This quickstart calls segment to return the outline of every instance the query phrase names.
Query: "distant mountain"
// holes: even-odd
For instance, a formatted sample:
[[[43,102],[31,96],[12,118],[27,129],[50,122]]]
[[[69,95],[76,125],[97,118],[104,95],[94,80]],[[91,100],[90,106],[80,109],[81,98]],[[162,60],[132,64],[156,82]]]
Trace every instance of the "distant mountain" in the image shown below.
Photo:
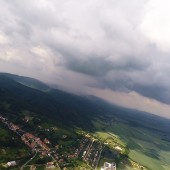
[[[49,90],[50,88],[49,86],[42,82],[36,79],[28,77],[21,76],[7,73],[0,73],[0,75],[2,75],[6,77],[10,77],[9,78],[18,82],[26,86],[40,90],[45,91]]]
[[[111,104],[105,101],[94,96],[81,96],[72,94],[59,90],[50,88],[45,84],[38,80],[27,77],[25,77],[4,73],[0,73],[0,111],[7,112],[11,112],[15,114],[19,114],[23,110],[28,110],[34,112],[38,114],[43,115],[52,120],[59,123],[60,125],[69,126],[76,126],[88,129],[93,130],[92,120],[101,119],[110,121],[112,119],[118,120],[128,124],[132,126],[144,127],[151,130],[159,131],[170,132],[170,121],[166,119],[147,113],[125,108]]]
[[[24,110],[29,110],[36,113],[47,116],[47,117],[52,119],[61,124],[73,126],[72,125],[88,128],[92,128],[91,120],[93,115],[99,113],[99,109],[97,108],[85,97],[78,96],[67,93],[61,91],[56,89],[52,89],[47,91],[43,91],[33,88],[26,86],[22,83],[19,82],[17,76],[7,74],[0,74],[0,110],[18,113]],[[19,77],[22,82],[25,81],[25,77]],[[15,78],[17,77],[17,81]]]

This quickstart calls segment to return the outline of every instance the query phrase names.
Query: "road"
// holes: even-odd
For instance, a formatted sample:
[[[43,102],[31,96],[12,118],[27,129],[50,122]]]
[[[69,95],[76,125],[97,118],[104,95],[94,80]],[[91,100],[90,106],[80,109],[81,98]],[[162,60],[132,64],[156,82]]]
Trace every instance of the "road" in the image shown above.
[[[101,155],[102,152],[105,146],[101,149],[101,150],[99,155],[95,169],[96,170],[97,170],[99,162]]]
[[[34,159],[38,152],[36,150],[36,152],[33,157],[32,157],[23,165],[22,166],[20,169],[20,170],[24,170],[22,169],[33,159]]]
[[[61,170],[61,169],[58,164],[55,158],[51,155],[52,159],[56,162],[56,165],[59,170]]]
[[[84,156],[84,160],[86,160],[86,158],[88,155],[94,142],[94,139],[90,145],[89,143],[88,149],[85,155]]]

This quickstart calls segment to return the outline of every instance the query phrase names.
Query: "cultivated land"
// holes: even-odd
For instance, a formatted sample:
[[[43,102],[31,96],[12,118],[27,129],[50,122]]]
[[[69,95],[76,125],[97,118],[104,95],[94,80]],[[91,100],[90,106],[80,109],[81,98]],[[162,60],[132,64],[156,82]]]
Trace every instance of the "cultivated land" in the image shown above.
[[[147,129],[146,128],[136,127],[131,126],[127,123],[116,122],[112,122],[108,125],[105,123],[100,122],[100,127],[99,124],[99,120],[98,123],[95,123],[97,130],[95,133],[103,139],[108,139],[105,141],[109,141],[111,137],[117,142],[122,145],[127,145],[129,149],[129,154],[128,154],[130,159],[149,169],[158,170],[166,170],[170,169],[170,142],[168,141],[163,140],[162,138],[165,134],[162,132],[158,132]],[[118,169],[130,170],[133,168],[123,164],[119,166]],[[114,146],[114,142],[111,142],[110,146]],[[124,144],[123,144],[119,141],[124,141]]]
[[[151,169],[155,170],[159,170],[170,169],[170,143],[165,141],[161,139],[161,137],[153,132],[142,128],[138,128],[130,127],[125,124],[114,123],[108,130],[116,134],[118,133],[122,140],[126,142],[130,149],[129,156],[132,159]]]

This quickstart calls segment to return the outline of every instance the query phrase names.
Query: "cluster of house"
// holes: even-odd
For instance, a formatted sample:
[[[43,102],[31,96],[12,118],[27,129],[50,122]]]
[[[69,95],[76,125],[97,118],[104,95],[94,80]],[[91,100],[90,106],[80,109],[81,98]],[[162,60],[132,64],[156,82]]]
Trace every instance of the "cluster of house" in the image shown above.
[[[59,145],[56,145],[55,149],[56,149],[55,153],[53,150],[54,156],[54,158],[60,163],[67,165],[68,164],[67,160],[65,163],[65,158],[74,159],[80,156],[82,157],[84,161],[88,162],[93,167],[95,167],[98,163],[98,161],[100,157],[100,152],[102,149],[102,145],[94,141],[94,139],[92,140],[89,135],[84,138],[80,139],[78,139],[79,142],[79,146],[70,148],[72,151],[71,153],[67,153],[64,157],[63,153],[61,156],[56,152],[59,148]],[[50,142],[46,137],[44,140],[42,140],[38,137],[35,136],[31,133],[26,132],[24,131],[18,126],[14,124],[7,119],[0,115],[0,120],[8,126],[8,128],[15,132],[21,136],[21,140],[33,151],[35,151],[38,149],[42,156],[46,156],[51,154],[49,146]],[[105,162],[103,168],[102,166],[101,170],[116,170],[116,164],[113,163],[111,164],[107,162]],[[17,165],[15,161],[10,161],[12,162],[8,162],[7,165],[8,167]],[[46,167],[49,168],[55,167],[53,162],[48,162],[50,163],[47,163]],[[117,146],[118,147],[114,148],[121,151],[122,149],[121,148]],[[63,138],[66,138],[68,136],[63,136]]]
[[[116,170],[116,164],[115,163],[111,163],[105,162],[103,167],[101,167],[101,170]]]
[[[49,162],[46,164],[46,168],[49,169],[54,169],[55,167],[54,162]]]
[[[72,159],[73,159],[77,158],[80,154],[80,152],[81,154],[83,150],[86,150],[86,146],[88,142],[89,143],[90,140],[86,138],[82,138],[84,139],[79,140],[79,145],[80,146],[76,147],[69,148],[73,151],[71,153],[67,153],[67,158]],[[85,152],[87,151],[83,151]]]
[[[7,162],[6,166],[11,167],[17,165],[17,162],[15,161],[9,161],[11,162]]]
[[[19,129],[19,126],[16,125],[10,122],[9,127],[10,125],[11,130],[15,131]]]
[[[86,149],[86,145],[89,143],[89,139],[85,138],[84,138],[80,140],[79,143],[79,145],[80,143],[79,148],[76,149],[75,152],[78,156],[85,147]],[[83,155],[86,151],[86,150],[83,152]],[[83,156],[82,155],[82,157],[83,157]]]
[[[69,164],[70,163],[66,160],[73,159],[75,159],[79,157],[82,157],[83,159],[84,160],[94,167],[96,166],[98,158],[99,158],[99,154],[101,149],[101,145],[95,143],[93,146],[94,140],[90,140],[92,139],[90,138],[85,137],[81,139],[77,139],[78,144],[75,146],[70,147],[70,151],[66,153],[55,153],[54,156],[58,163],[62,166],[68,166]],[[59,149],[59,145],[56,145],[55,148],[57,150]]]
[[[78,157],[79,156],[90,165],[93,167],[95,167],[97,165],[99,157],[100,157],[100,152],[102,149],[102,145],[96,142],[95,142],[94,138],[92,138],[88,133],[84,138],[80,139],[78,139],[79,145],[80,146],[78,146],[74,148],[74,147],[72,148],[73,152],[67,154],[67,158],[69,158],[73,159]]]
[[[7,125],[10,130],[15,131],[19,129],[19,126],[16,125],[11,122],[10,122],[5,118],[2,116],[0,116],[0,120],[5,124]]]
[[[30,133],[26,133],[24,134],[23,134],[21,138],[24,143],[33,150],[34,149],[40,147],[42,149],[46,151],[50,151],[50,148],[46,145],[50,143],[48,139],[45,138],[43,142],[40,138],[39,138]]]
[[[85,151],[86,153],[84,155],[83,159],[87,162],[93,167],[97,167],[96,166],[98,163],[98,161],[100,157],[100,153],[103,147],[102,146],[102,145],[96,142],[92,142],[87,151]]]
[[[37,148],[41,150],[42,154],[42,155],[46,156],[44,155],[49,155],[50,153],[50,147],[49,149],[48,144],[50,144],[50,142],[46,137],[43,141],[39,138],[30,133],[28,133],[24,131],[17,125],[16,125],[8,120],[8,119],[3,117],[3,116],[0,115],[0,121],[4,123],[4,124],[8,126],[8,128],[16,133],[21,136],[22,141],[33,151],[35,151]]]
[[[3,121],[4,121],[6,120],[7,119],[2,116],[0,116],[0,120]]]

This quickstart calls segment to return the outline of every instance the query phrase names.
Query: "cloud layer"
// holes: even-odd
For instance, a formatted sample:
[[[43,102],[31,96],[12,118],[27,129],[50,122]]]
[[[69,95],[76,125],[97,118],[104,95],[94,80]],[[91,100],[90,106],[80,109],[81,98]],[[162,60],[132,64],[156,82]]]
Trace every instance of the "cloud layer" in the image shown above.
[[[109,89],[114,91],[128,93],[132,91],[170,105],[170,78],[169,74],[170,70],[170,14],[169,10],[170,4],[169,0],[129,0],[128,2],[121,0],[118,1],[114,0],[78,0],[59,0],[55,1],[41,0],[32,0],[26,1],[12,0],[0,0],[0,70],[10,72],[41,78],[43,80],[58,84],[65,86],[69,85],[80,90],[89,87],[104,89]]]

